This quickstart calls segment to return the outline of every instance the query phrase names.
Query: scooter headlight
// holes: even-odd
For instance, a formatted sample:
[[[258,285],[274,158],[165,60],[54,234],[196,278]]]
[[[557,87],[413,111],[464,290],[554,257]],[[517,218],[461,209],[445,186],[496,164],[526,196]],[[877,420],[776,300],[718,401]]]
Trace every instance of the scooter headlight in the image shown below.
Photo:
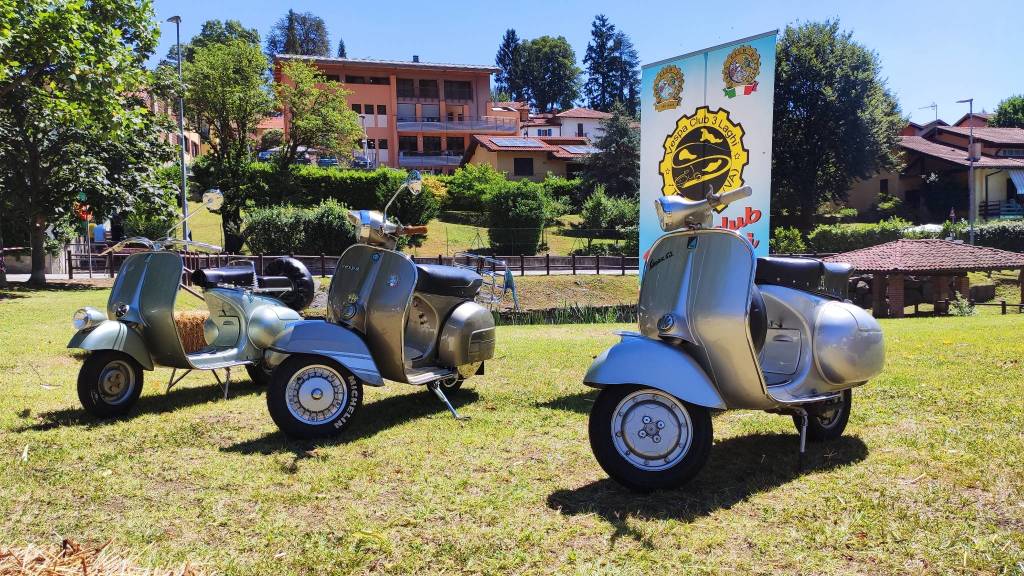
[[[73,328],[77,331],[87,330],[95,327],[107,319],[106,314],[94,307],[86,307],[76,311],[73,315],[72,320]]]

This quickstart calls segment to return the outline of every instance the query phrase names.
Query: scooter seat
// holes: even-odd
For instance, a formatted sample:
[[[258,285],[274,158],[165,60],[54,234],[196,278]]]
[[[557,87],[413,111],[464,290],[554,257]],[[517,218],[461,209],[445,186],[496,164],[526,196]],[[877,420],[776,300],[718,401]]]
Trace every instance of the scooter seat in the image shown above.
[[[783,286],[842,300],[847,299],[848,284],[852,271],[852,265],[840,263],[827,263],[811,258],[789,257],[758,257],[755,278],[755,284],[775,285]]]
[[[422,292],[439,295],[471,299],[475,297],[479,291],[482,284],[482,277],[471,270],[451,266],[432,264],[417,264],[418,272],[416,289]]]
[[[201,269],[195,270],[192,275],[192,282],[204,288],[211,288],[219,285],[252,286],[254,279],[255,271],[252,265],[233,265],[224,267]]]

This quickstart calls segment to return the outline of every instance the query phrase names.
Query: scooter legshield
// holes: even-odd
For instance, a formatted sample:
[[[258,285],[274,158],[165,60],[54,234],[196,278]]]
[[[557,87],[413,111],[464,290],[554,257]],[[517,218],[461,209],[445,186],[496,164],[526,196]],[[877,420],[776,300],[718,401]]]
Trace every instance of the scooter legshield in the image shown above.
[[[640,385],[662,390],[686,402],[714,409],[725,409],[726,405],[711,380],[697,361],[676,346],[635,333],[621,333],[622,340],[598,356],[591,365],[584,378],[584,385],[601,388],[612,385]]]
[[[154,366],[152,358],[141,336],[122,322],[111,320],[107,320],[91,329],[75,333],[68,344],[67,348],[76,348],[90,351],[107,350],[116,350],[126,353],[134,359],[146,370],[153,370]]]
[[[354,332],[346,328],[328,322],[317,320],[298,321],[285,329],[268,349],[266,361],[270,368],[275,368],[290,354],[307,354],[325,356],[341,364],[367,385],[384,386],[384,380],[365,342]]]

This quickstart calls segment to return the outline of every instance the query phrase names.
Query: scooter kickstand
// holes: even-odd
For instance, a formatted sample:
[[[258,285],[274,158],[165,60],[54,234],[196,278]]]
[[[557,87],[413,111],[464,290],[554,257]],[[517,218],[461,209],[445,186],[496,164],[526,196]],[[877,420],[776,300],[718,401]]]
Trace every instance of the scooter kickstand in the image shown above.
[[[445,404],[456,420],[461,421],[465,421],[471,418],[467,416],[461,416],[452,405],[443,392],[438,382],[433,382],[428,384],[428,388],[433,391],[436,396]]]
[[[807,411],[800,407],[798,414],[800,417],[800,439],[798,460],[797,467],[797,472],[802,472],[804,467],[804,462],[806,446],[806,441],[807,429],[809,420]]]
[[[231,375],[231,368],[226,366],[226,378],[222,381],[216,371],[217,370],[211,370],[217,382],[222,388],[224,392],[224,400],[228,399]]]

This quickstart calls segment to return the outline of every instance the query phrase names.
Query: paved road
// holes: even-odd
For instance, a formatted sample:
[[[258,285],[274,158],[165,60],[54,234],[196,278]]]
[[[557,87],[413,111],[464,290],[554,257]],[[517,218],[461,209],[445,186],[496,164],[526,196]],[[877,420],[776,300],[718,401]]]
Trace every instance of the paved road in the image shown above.
[[[28,280],[29,274],[8,274],[7,278],[9,282],[24,282]],[[622,274],[619,270],[612,269],[610,270],[602,268],[600,276],[618,276]],[[67,273],[63,274],[47,274],[47,280],[68,280]],[[545,275],[545,270],[525,270],[525,276],[541,276]],[[110,279],[105,272],[94,272],[91,277],[93,279]],[[552,270],[550,275],[572,275],[572,270]],[[76,272],[74,276],[76,280],[86,280],[91,278],[88,273],[80,273]],[[592,269],[588,270],[578,269],[576,275],[595,275],[596,271]],[[631,276],[636,276],[639,272],[635,270],[626,270],[626,275]],[[517,278],[521,275],[518,270],[512,271]]]

